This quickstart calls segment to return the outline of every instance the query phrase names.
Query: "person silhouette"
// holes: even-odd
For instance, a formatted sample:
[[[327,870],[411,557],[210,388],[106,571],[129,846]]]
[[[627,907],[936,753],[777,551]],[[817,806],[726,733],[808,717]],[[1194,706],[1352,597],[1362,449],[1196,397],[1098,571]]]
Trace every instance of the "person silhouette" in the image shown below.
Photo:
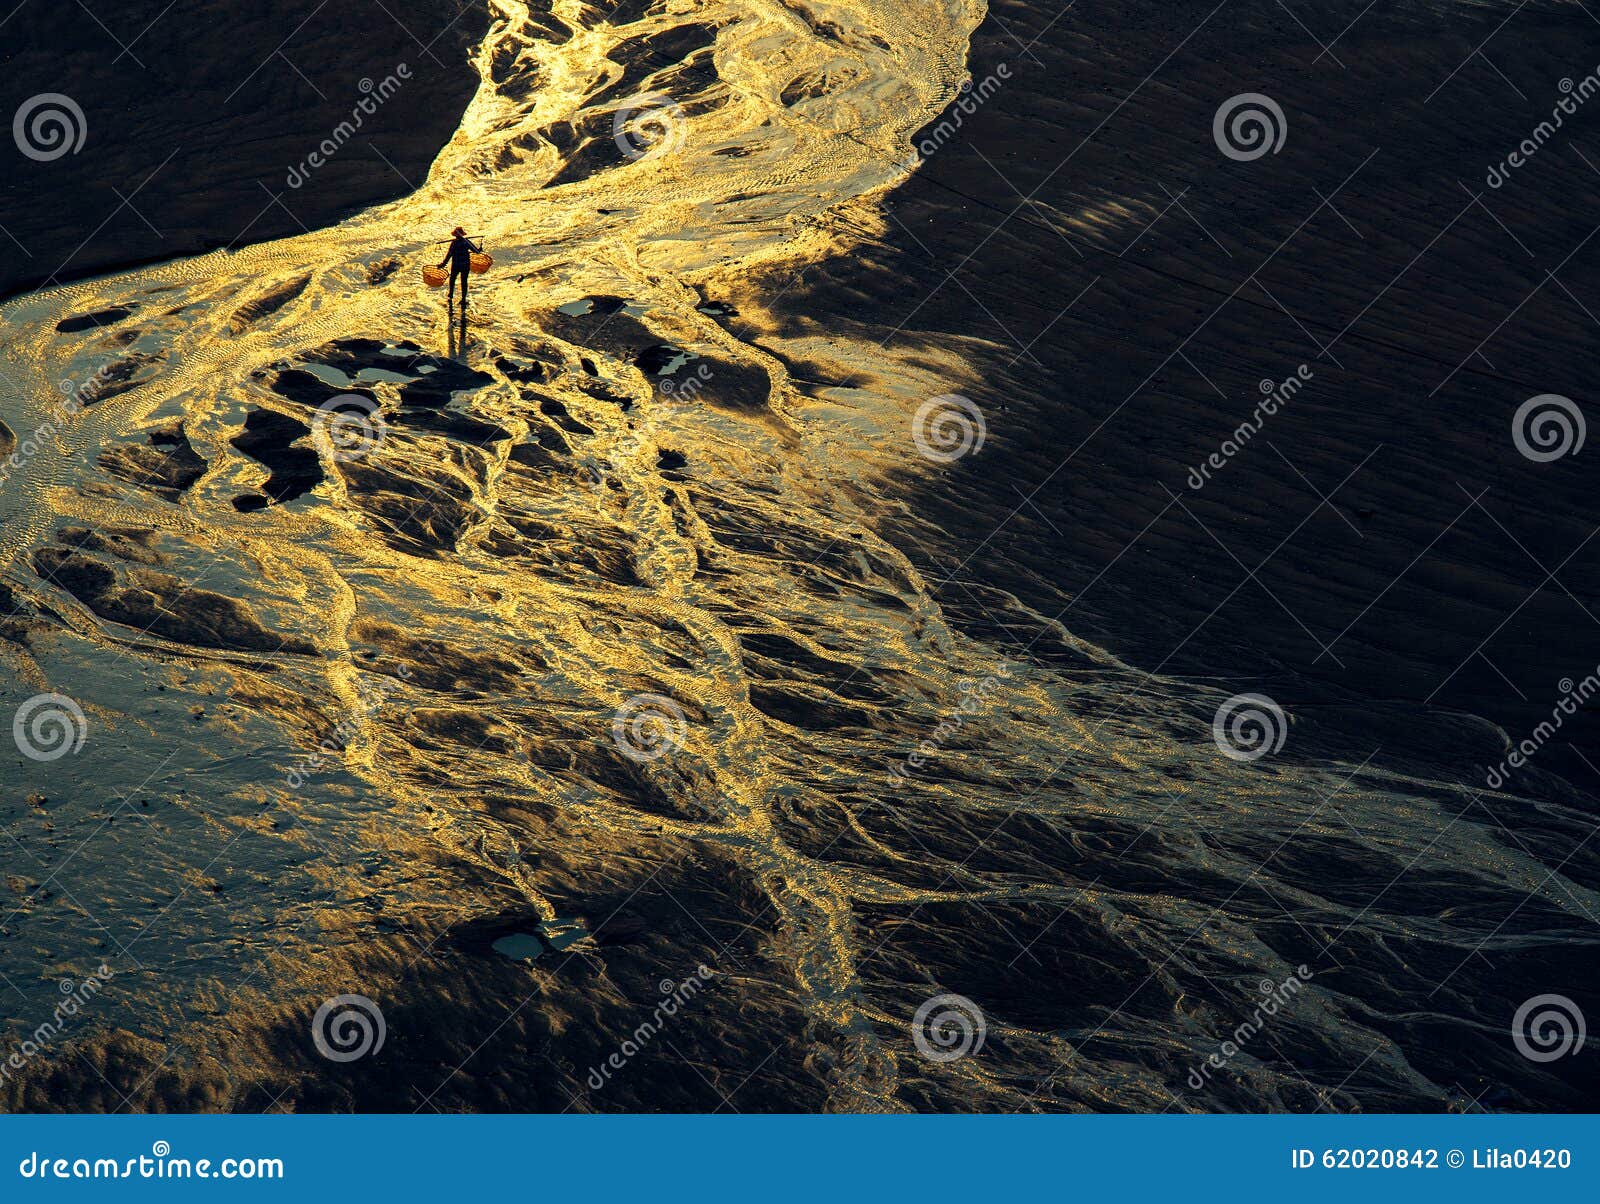
[[[447,305],[453,309],[456,281],[459,276],[463,310],[466,305],[471,256],[475,252],[482,253],[482,247],[467,237],[463,228],[458,226],[452,232],[452,237],[445,255],[437,266],[442,268],[449,264],[450,273],[447,289]]]

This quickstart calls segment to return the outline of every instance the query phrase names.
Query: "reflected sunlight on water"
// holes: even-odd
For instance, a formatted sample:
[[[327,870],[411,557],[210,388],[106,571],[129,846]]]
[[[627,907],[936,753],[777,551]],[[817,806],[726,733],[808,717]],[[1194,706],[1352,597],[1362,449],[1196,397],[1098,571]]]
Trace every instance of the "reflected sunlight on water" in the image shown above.
[[[912,137],[956,95],[980,5],[708,2],[596,9],[562,0],[548,14],[495,0],[500,16],[475,59],[483,85],[420,190],[325,231],[30,295],[5,306],[4,419],[27,449],[0,499],[0,539],[27,642],[18,696],[51,688],[83,703],[91,736],[73,761],[24,769],[51,800],[13,825],[40,860],[16,863],[4,971],[43,1001],[57,978],[109,958],[119,973],[98,1014],[145,1095],[238,1106],[255,1085],[307,1108],[441,1100],[458,1107],[705,1107],[702,1079],[754,1077],[765,1107],[1172,1107],[1171,1093],[1258,979],[1292,976],[1295,964],[1222,905],[1279,925],[1286,907],[1320,909],[1373,946],[1397,936],[1457,941],[1443,919],[1368,916],[1290,864],[1257,872],[1268,836],[1294,830],[1342,841],[1332,794],[1369,838],[1373,872],[1411,860],[1449,789],[1347,764],[1242,765],[1217,756],[1209,731],[1219,694],[1140,674],[1064,632],[1048,658],[956,631],[880,520],[940,466],[917,456],[904,432],[923,399],[959,392],[969,372],[955,347],[890,358],[873,340],[828,330],[773,330],[761,291],[873,236],[876,197],[903,177]],[[1308,994],[1277,1039],[1366,1073],[1367,1098],[1438,1105],[1445,1097],[1385,1037],[1372,999]],[[391,1035],[379,1077],[344,1080],[306,1055],[305,1014],[343,991],[382,1001]],[[703,962],[719,977],[633,1075],[596,1094],[584,1078],[638,1013]],[[988,1018],[986,1054],[932,1077],[905,1028],[917,1006],[946,987],[978,998]],[[496,267],[475,280],[463,338],[417,275],[457,223],[485,239]],[[1471,892],[1509,892],[1539,867],[1458,829],[1431,850]],[[1234,1106],[1305,1103],[1311,1090],[1263,1049]],[[447,1073],[506,1023],[526,1057],[496,1049],[492,1068],[454,1079]],[[112,308],[105,325],[59,334],[64,318]],[[941,730],[915,773],[894,770]]]

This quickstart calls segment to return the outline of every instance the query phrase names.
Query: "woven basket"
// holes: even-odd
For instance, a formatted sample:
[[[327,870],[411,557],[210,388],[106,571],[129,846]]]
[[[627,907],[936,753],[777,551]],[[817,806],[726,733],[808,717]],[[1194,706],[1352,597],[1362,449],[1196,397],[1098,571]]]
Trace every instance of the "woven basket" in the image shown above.
[[[430,266],[422,268],[422,278],[424,283],[430,287],[436,288],[445,285],[447,277],[444,269]]]
[[[470,257],[470,269],[473,273],[480,274],[488,270],[492,266],[493,260],[489,254],[481,252],[473,252]]]

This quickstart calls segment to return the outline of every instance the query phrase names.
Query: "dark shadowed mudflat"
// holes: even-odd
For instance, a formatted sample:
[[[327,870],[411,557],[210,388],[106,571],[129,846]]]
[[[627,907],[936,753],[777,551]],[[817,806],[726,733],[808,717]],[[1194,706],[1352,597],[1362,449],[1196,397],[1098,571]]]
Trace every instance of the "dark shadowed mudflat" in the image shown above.
[[[116,972],[90,1012],[0,1088],[5,1109],[1234,1111],[1586,1110],[1598,1096],[1595,1059],[1527,1057],[1518,1008],[1554,994],[1595,1015],[1600,872],[1589,713],[1572,715],[1530,768],[1487,788],[1483,769],[1598,661],[1590,450],[1536,464],[1516,449],[1511,415],[1538,392],[1593,402],[1594,124],[1587,110],[1499,190],[1479,181],[1600,57],[1600,28],[1563,3],[1365,6],[1363,0],[1024,3],[626,2],[506,13],[472,62],[480,87],[422,189],[309,234],[16,297],[0,310],[0,415],[19,437],[0,502],[2,724],[30,706],[80,746],[7,752],[0,964],[15,1001],[0,1054],[28,1039],[71,979]],[[494,249],[462,327],[417,275],[458,220]],[[1240,92],[1267,94],[1286,125],[1280,153],[1237,162],[1213,141],[1213,114]],[[1216,717],[1257,690],[1282,705],[1263,756],[1240,755]],[[388,1036],[348,1061],[327,1056],[321,1023],[352,997]],[[1271,381],[1304,384],[1248,441],[1235,433]],[[917,419],[942,399],[968,454],[943,454]],[[1230,439],[1242,443],[1196,487],[1188,474]],[[966,1027],[965,1057],[929,1054]],[[1295,996],[1257,1026],[1264,995]]]
[[[487,27],[487,7],[476,0],[412,0],[399,6],[365,0],[265,0],[247,5],[216,0],[123,0],[85,4],[21,0],[0,27],[0,111],[9,121],[31,98],[51,93],[69,97],[82,113],[82,145],[75,151],[42,161],[24,156],[7,127],[0,137],[0,293],[81,277],[109,267],[256,242],[320,227],[364,206],[408,193],[420,183],[479,82],[465,57]],[[388,95],[351,135],[334,135],[361,101],[381,90]],[[323,167],[306,170],[306,158],[330,137],[338,146]],[[290,171],[298,167],[305,182],[291,188]],[[50,154],[59,145],[51,134],[41,149]],[[393,75],[399,88],[381,87]],[[404,63],[409,80],[394,74]]]
[[[973,81],[1010,76],[950,134],[924,130],[929,160],[891,199],[884,244],[824,266],[782,299],[797,328],[885,314],[899,344],[954,346],[974,361],[989,442],[919,494],[915,509],[955,535],[926,562],[945,608],[993,634],[995,589],[1015,592],[1045,616],[1152,669],[1261,689],[1309,716],[1330,713],[1359,760],[1437,741],[1376,708],[1483,715],[1521,739],[1600,661],[1600,561],[1592,450],[1547,462],[1530,462],[1512,441],[1513,413],[1538,393],[1584,399],[1597,378],[1600,103],[1582,108],[1532,161],[1496,190],[1485,178],[1600,61],[1600,29],[1579,8],[1438,6],[1296,5],[1320,44],[1275,3],[1095,3],[1061,15],[1053,7],[1000,0],[973,43]],[[1217,106],[1239,92],[1268,92],[1286,113],[1286,138],[1278,154],[1240,163],[1220,154],[1211,131]],[[1541,764],[1596,783],[1600,726],[1592,703],[1568,722]],[[1222,468],[1188,481],[1263,398],[1304,364],[1311,379]],[[1008,633],[1038,655],[1055,641],[1038,623]],[[1493,33],[1492,66],[1473,53]]]

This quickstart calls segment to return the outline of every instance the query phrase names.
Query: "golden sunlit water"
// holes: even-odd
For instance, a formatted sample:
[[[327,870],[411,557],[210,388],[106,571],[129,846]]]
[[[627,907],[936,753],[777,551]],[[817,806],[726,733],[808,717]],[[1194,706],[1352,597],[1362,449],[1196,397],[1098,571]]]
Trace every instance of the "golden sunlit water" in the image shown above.
[[[1296,967],[1220,906],[1232,898],[1273,922],[1308,908],[1380,944],[1390,932],[1459,941],[1440,916],[1374,914],[1249,846],[1257,823],[1338,841],[1351,823],[1395,866],[1428,852],[1476,886],[1527,889],[1545,867],[1462,826],[1431,838],[1446,789],[1352,764],[1243,766],[1217,755],[1209,730],[1219,693],[1138,673],[1056,625],[1057,655],[1038,663],[955,630],[883,520],[915,525],[914,490],[939,488],[942,464],[917,455],[908,427],[919,404],[970,382],[959,344],[925,340],[914,357],[882,350],[887,331],[774,328],[772,292],[882,229],[874,204],[909,171],[913,135],[956,97],[981,4],[673,3],[629,23],[563,0],[546,16],[494,0],[497,20],[473,62],[483,81],[456,134],[412,194],[328,229],[32,294],[4,306],[0,406],[20,448],[0,502],[0,543],[27,634],[25,687],[76,698],[90,730],[79,756],[26,769],[50,801],[14,826],[39,858],[12,861],[5,972],[40,1000],[109,958],[119,974],[96,1007],[111,1059],[138,1065],[138,1090],[196,1106],[237,1106],[253,1086],[297,1100],[307,1016],[327,996],[358,992],[383,1002],[392,1035],[458,1043],[436,1068],[419,1054],[396,1073],[395,1106],[639,1107],[624,1083],[590,1095],[585,1074],[662,994],[706,963],[719,978],[676,1038],[705,1077],[770,1075],[770,1107],[1172,1107],[1162,1080],[1210,1050],[1208,1010],[1185,981],[1282,982]],[[1326,994],[1282,1029],[1384,1079],[1399,1098],[1441,1099],[1362,1010]],[[905,1035],[911,1012],[963,967],[987,984],[989,1056],[931,1070]],[[457,223],[483,238],[496,264],[474,281],[463,334],[418,275]],[[446,1075],[504,1023],[538,1074],[498,1047],[454,1080]],[[1263,1066],[1254,1101],[1283,1101],[1298,1085]],[[1039,998],[1071,1000],[1072,1024],[1035,1018]],[[102,325],[60,333],[63,319],[107,311]],[[996,614],[1027,612],[996,590]],[[927,741],[926,765],[896,772]]]

